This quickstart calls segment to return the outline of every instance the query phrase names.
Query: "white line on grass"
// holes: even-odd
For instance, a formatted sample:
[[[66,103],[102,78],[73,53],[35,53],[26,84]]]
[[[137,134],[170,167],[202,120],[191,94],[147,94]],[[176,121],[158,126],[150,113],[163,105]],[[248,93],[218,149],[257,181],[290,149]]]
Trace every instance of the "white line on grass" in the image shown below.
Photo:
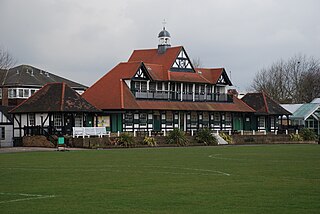
[[[231,174],[224,172],[216,170],[201,169],[195,168],[175,167],[170,167],[151,165],[144,165],[140,166],[140,165],[135,166],[129,165],[125,166],[113,165],[105,166],[105,167],[116,168],[126,167],[127,168],[151,168],[172,169],[181,170],[196,171],[201,173],[183,172],[177,172],[159,171],[153,172],[155,171],[147,171],[149,172],[143,171],[135,170],[136,173],[154,173],[161,174],[188,175],[207,175],[205,176],[212,175],[221,175],[230,176]],[[108,169],[104,168],[96,169],[89,169],[59,168],[28,168],[16,167],[13,167],[9,168],[3,168],[1,169],[18,170],[27,170],[25,171],[33,170],[37,171],[58,170],[62,170],[75,171],[86,172],[107,171],[118,172],[122,172],[125,170],[113,169]]]
[[[159,168],[168,169],[173,169],[188,170],[194,171],[207,172],[215,173],[224,175],[228,176],[232,175],[230,174],[225,172],[214,170],[203,169],[193,168],[177,167],[172,167],[156,166],[150,165],[148,166],[139,166],[142,167]]]
[[[9,203],[22,201],[35,200],[39,199],[52,198],[56,196],[54,195],[42,195],[36,194],[20,193],[8,193],[0,192],[0,195],[8,195],[19,196],[23,196],[27,198],[14,199],[12,200],[0,201],[0,204],[5,203]]]

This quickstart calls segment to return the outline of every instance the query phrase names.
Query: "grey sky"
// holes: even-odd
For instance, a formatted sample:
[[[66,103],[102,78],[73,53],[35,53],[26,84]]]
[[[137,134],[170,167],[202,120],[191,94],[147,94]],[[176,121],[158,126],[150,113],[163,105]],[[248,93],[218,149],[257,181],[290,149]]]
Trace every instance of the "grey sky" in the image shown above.
[[[155,48],[158,42],[157,36],[161,29],[163,19],[167,19],[167,29],[170,33],[172,45],[183,45],[191,58],[200,58],[204,67],[225,67],[228,72],[232,71],[232,82],[242,90],[247,88],[258,70],[281,58],[286,59],[299,53],[320,58],[320,0],[199,0],[195,1],[177,0],[114,0],[89,0],[0,0],[0,46],[10,51],[17,59],[19,64],[29,64],[90,86],[118,63],[127,60],[134,49]]]

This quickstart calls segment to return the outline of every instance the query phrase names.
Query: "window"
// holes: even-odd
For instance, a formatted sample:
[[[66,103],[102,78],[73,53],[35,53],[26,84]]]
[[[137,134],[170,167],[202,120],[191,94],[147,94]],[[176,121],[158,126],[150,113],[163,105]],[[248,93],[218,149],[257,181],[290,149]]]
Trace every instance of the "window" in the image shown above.
[[[75,117],[75,127],[82,127],[83,125],[83,119],[81,114],[77,114]]]
[[[134,120],[139,120],[139,114],[134,114]]]
[[[209,113],[207,112],[203,112],[203,121],[209,122],[207,121],[209,121]]]
[[[230,113],[226,113],[226,119],[225,120],[229,122],[231,121],[231,114]]]
[[[191,121],[197,121],[197,113],[195,112],[191,112]]]
[[[19,98],[23,98],[23,89],[18,89],[18,96]]]
[[[157,82],[157,90],[161,91],[162,89],[162,82]]]
[[[173,115],[172,111],[167,111],[166,113],[166,117],[168,122],[172,122],[173,120]]]
[[[220,121],[220,114],[217,112],[215,112],[214,115],[214,121]]]
[[[164,90],[166,90],[167,92],[168,88],[168,82],[164,82]]]
[[[153,118],[153,114],[148,114],[148,120],[152,120]]]
[[[261,128],[265,128],[265,117],[259,117],[259,123],[258,121],[259,124],[260,129]]]
[[[35,92],[40,89],[38,89],[32,88],[34,89],[26,88],[9,88],[8,91],[8,98],[28,98],[35,93]]]
[[[198,94],[199,92],[199,85],[197,83],[195,86],[195,93]]]
[[[149,85],[149,91],[155,91],[156,90],[156,86],[155,82],[150,82]]]
[[[177,112],[174,116],[174,119],[177,120],[179,119],[179,116]],[[190,115],[188,115],[189,117],[190,117]],[[189,118],[189,119],[190,119],[190,118]]]
[[[30,91],[31,95],[30,96],[34,94],[37,90],[35,89],[31,89]]]
[[[211,92],[212,86],[211,85],[207,85],[207,94],[211,94]]]
[[[130,112],[129,112],[125,114],[125,121],[127,125],[132,125],[133,121],[133,114]]]
[[[161,117],[162,120],[165,120],[166,119],[166,115],[164,114],[162,114]]]
[[[145,113],[140,113],[140,123],[142,124],[146,124],[147,122],[147,114]]]
[[[203,94],[205,93],[205,85],[200,85],[200,93]]]
[[[5,138],[5,127],[0,127],[0,130],[1,134],[0,132],[1,136],[1,140],[4,140]]]
[[[175,91],[175,83],[171,82],[170,86],[170,90],[173,91]]]
[[[146,92],[147,90],[147,82],[141,82],[141,90],[142,92]]]
[[[0,88],[0,99],[2,99],[2,88]]]
[[[17,94],[16,89],[9,89],[8,92],[8,97],[11,98],[16,98],[17,96]]]
[[[54,126],[57,127],[62,126],[62,115],[60,114],[54,114],[54,118],[53,116],[54,122]]]
[[[29,119],[29,125],[31,126],[35,126],[35,114],[32,113],[28,115]]]
[[[29,93],[29,89],[23,89],[23,96],[24,98],[28,98],[30,96]]]
[[[313,129],[314,127],[314,123],[313,119],[310,119],[306,120],[306,128],[310,128]]]
[[[141,82],[137,81],[135,82],[134,83],[134,87],[136,91],[140,91],[140,83]]]

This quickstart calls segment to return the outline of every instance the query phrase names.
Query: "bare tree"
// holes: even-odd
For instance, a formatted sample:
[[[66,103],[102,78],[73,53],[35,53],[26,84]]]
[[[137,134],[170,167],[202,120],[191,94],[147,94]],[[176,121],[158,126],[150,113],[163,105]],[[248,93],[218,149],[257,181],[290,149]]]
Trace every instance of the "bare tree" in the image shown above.
[[[1,47],[0,49],[0,69],[9,69],[16,64],[16,61],[8,51],[4,50]]]
[[[267,93],[274,99],[281,103],[298,103],[309,102],[313,99],[320,96],[320,61],[312,57],[308,58],[303,55],[297,55],[285,61],[280,60],[272,64],[270,67],[260,70],[255,77],[251,86],[252,89],[258,91],[264,91]]]
[[[192,64],[194,67],[195,68],[201,68],[203,65],[200,58],[198,57],[199,58],[192,59]]]

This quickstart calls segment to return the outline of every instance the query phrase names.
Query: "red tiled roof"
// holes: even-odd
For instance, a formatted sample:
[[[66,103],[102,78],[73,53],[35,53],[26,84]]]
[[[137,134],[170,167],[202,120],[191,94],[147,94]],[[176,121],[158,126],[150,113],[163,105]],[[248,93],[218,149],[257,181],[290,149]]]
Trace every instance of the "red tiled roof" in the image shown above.
[[[133,96],[130,91],[129,94],[124,93],[126,92],[120,93],[123,88],[122,85],[126,83],[120,83],[124,80],[121,79],[131,79],[142,64],[141,62],[130,62],[128,63],[121,63],[116,66],[110,71],[106,74],[87,90],[82,94],[83,98],[84,98],[91,103],[96,107],[100,109],[122,109],[122,105],[121,103],[124,96]],[[134,107],[134,103],[130,104]]]
[[[118,65],[96,83],[83,93],[83,97],[88,101],[98,108],[105,110],[135,109],[138,110],[165,110],[210,111],[219,111],[242,112],[253,112],[255,111],[246,104],[234,96],[234,103],[224,103],[202,102],[188,102],[170,101],[172,102],[164,101],[154,101],[138,100],[134,97],[129,88],[121,77],[135,74],[142,62],[133,62],[131,63],[121,63]],[[131,67],[135,71],[128,72]]]
[[[212,83],[216,83],[224,71],[224,68],[198,68],[194,69],[198,72],[200,71],[201,72],[203,77],[210,81]]]
[[[181,46],[174,47],[168,48],[164,54],[159,54],[157,49],[134,50],[128,61],[129,62],[144,62],[147,67],[151,67],[148,70],[153,79],[153,80],[164,81],[194,82],[215,84],[219,78],[222,74],[224,70],[223,68],[213,68],[215,69],[199,68],[195,69],[196,72],[170,72],[170,69],[178,56],[183,47]]]
[[[158,49],[139,50],[135,50],[132,54],[127,63],[120,63],[82,94],[83,97],[98,108],[105,110],[136,109],[176,110],[188,110],[211,111],[221,111],[244,112],[254,112],[254,110],[240,100],[234,97],[234,103],[229,103],[199,102],[155,101],[137,100],[131,92],[125,81],[132,78],[140,67],[144,65],[153,81],[161,81],[193,82],[204,83],[208,83],[215,84],[221,75],[225,72],[223,68],[211,69],[197,68],[195,73],[193,72],[173,72],[169,71],[172,65],[183,48],[182,46],[168,48],[164,54],[158,54]]]
[[[182,46],[179,46],[175,47],[167,48],[166,52],[164,54],[160,54],[158,53],[158,49],[152,49],[138,50],[134,50],[128,61],[129,62],[138,61],[142,61],[146,63],[161,65],[163,66],[163,71],[168,71],[172,66],[183,47]]]

